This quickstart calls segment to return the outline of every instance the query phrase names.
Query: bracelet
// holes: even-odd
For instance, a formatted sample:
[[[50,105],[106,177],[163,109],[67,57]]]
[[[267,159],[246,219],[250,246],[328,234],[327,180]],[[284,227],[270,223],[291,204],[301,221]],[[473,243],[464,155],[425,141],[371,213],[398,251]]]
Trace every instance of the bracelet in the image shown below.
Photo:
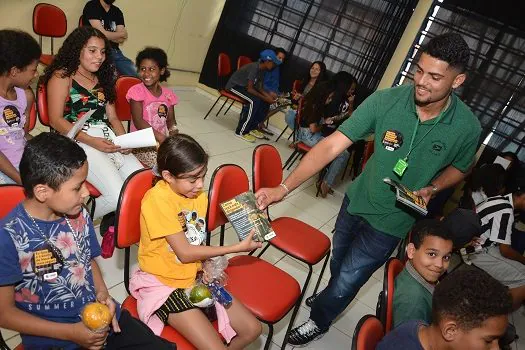
[[[284,183],[281,183],[278,185],[285,189],[286,192],[285,196],[289,194],[289,192],[290,192],[288,188]]]

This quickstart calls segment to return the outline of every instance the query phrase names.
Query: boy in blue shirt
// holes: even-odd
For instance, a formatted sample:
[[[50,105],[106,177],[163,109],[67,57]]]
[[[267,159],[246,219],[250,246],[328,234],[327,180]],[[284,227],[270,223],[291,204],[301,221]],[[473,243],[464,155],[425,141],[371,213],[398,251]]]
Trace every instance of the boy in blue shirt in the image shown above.
[[[120,307],[110,296],[95,258],[99,256],[101,251],[92,222],[82,203],[89,194],[85,183],[88,171],[87,157],[82,148],[72,140],[58,134],[43,133],[27,142],[20,164],[20,175],[27,198],[13,209],[0,223],[0,311],[0,327],[14,330],[21,333],[24,349],[76,349],[80,347],[92,349],[116,349],[134,345],[134,349],[159,348],[173,348],[172,344],[168,345],[137,320],[132,318],[127,311],[120,312]],[[106,304],[113,316],[111,326],[96,332],[92,331],[85,326],[79,316],[84,306],[95,301]]]

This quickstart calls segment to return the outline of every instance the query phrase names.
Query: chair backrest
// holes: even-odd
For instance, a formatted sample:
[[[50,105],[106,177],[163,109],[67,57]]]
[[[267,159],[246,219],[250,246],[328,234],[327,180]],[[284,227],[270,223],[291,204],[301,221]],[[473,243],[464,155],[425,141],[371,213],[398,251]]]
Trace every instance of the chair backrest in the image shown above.
[[[33,29],[35,33],[41,36],[56,38],[65,36],[67,29],[67,19],[65,13],[57,6],[45,3],[40,3],[35,6],[33,12]]]
[[[36,124],[37,116],[37,111],[36,102],[35,100],[31,106],[30,112],[28,117],[29,119],[29,123],[27,132],[29,132],[33,130],[35,128]]]
[[[84,26],[83,21],[83,15],[84,14],[80,15],[78,22],[78,27],[82,27]]]
[[[404,263],[400,260],[392,256],[387,262],[385,266],[384,278],[383,283],[383,304],[381,307],[382,313],[381,317],[384,325],[385,333],[389,332],[393,326],[393,303],[394,293],[395,279],[404,268]]]
[[[42,125],[49,127],[50,125],[48,112],[47,101],[47,86],[43,83],[39,82],[41,83],[38,83],[37,94],[36,98],[37,104],[38,116],[40,121]]]
[[[226,164],[218,167],[213,174],[210,183],[208,195],[208,206],[206,222],[207,226],[207,232],[210,233],[217,228],[225,224],[228,220],[220,208],[220,203],[231,199],[236,196],[249,190],[249,181],[245,171],[240,166],[232,164]]]
[[[253,191],[255,192],[262,188],[270,188],[278,186],[282,181],[282,161],[279,152],[274,146],[267,144],[263,144],[256,147],[253,152],[252,159],[252,183]]]
[[[375,316],[371,315],[366,315],[361,318],[356,327],[354,333],[352,343],[352,350],[375,350],[378,344],[384,336],[383,326],[379,319]]]
[[[140,241],[140,218],[141,202],[146,192],[152,188],[152,183],[154,176],[150,168],[137,170],[127,178],[122,187],[120,194],[116,212],[115,231],[116,247],[121,248],[128,248],[132,245]]]
[[[2,198],[0,206],[0,220],[4,217],[16,207],[21,201],[25,199],[25,193],[23,187],[19,185],[14,185],[8,184],[10,185],[0,185],[0,198]]]
[[[371,141],[367,141],[365,145],[365,149],[362,158],[362,166],[361,171],[363,171],[367,162],[372,155],[374,151],[374,142],[373,140]]]
[[[228,76],[232,73],[230,57],[225,53],[219,53],[218,60],[218,76],[219,78]]]
[[[299,91],[301,89],[302,81],[300,80],[294,80],[292,87],[292,91]]]
[[[237,70],[246,65],[253,62],[252,59],[246,56],[239,56],[237,62]]]
[[[142,82],[139,78],[130,76],[120,76],[116,82],[116,91],[117,97],[115,103],[116,112],[118,117],[121,121],[131,121],[131,115],[130,104],[126,99],[126,95],[129,89],[133,86]]]

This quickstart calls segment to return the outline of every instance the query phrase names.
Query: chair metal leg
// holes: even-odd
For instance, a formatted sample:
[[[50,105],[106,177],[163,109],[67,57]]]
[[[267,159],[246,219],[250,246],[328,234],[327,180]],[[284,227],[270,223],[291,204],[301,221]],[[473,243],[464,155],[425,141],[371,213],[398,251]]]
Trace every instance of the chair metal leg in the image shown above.
[[[222,105],[219,110],[216,114],[217,117],[221,111],[227,102],[228,102],[229,98],[226,98],[226,99]]]
[[[265,251],[270,247],[270,244],[267,243],[266,245],[262,250],[262,251],[256,256],[260,258]]]
[[[96,199],[93,197],[89,197],[89,198],[86,204],[90,204],[91,207],[90,208],[89,212],[92,220],[94,219],[94,215],[96,207]]]
[[[282,136],[288,128],[288,126],[286,126],[281,133],[277,138],[275,141],[275,142],[279,142],[278,141]]]
[[[269,330],[266,342],[265,343],[264,350],[268,350],[269,349],[272,342],[271,341],[271,340],[273,336],[273,324],[268,324]]]
[[[296,155],[297,151],[298,150],[294,150],[290,156],[286,161],[285,164],[284,164],[282,169],[285,169],[286,168],[288,164],[295,155]]]
[[[323,275],[328,262],[330,257],[330,251],[329,251],[326,256],[321,272],[312,295],[316,295]]]
[[[288,166],[287,169],[288,171],[295,162],[296,161],[300,158],[303,158],[300,156],[304,156],[304,152],[303,154],[300,152],[298,150],[296,156]]]
[[[229,106],[225,112],[224,115],[226,115],[228,111],[229,111],[233,104],[234,104],[235,100],[232,100],[231,104]]]
[[[288,137],[287,139],[290,140],[290,138],[294,136],[294,132],[292,132]],[[295,140],[295,137],[294,138]]]
[[[204,119],[206,119],[215,106],[218,102],[222,96],[221,94],[216,100],[215,102],[205,116]]]
[[[225,226],[223,225],[221,226],[220,235],[220,246],[224,246],[224,242],[225,230]]]
[[[309,265],[309,272],[304,284],[299,298],[296,303],[287,329],[284,338],[281,348],[283,350],[284,350],[288,341],[289,335],[290,332],[292,328],[296,317],[301,305],[303,299],[305,294],[313,271],[312,266],[313,265]]]

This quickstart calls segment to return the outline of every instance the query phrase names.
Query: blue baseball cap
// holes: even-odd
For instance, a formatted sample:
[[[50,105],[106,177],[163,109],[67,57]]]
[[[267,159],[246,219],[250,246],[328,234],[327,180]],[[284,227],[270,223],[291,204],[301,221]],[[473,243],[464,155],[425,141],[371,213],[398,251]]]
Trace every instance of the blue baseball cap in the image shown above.
[[[270,49],[264,49],[260,54],[260,60],[263,61],[273,61],[275,65],[279,65],[282,63],[277,57],[274,51]]]

